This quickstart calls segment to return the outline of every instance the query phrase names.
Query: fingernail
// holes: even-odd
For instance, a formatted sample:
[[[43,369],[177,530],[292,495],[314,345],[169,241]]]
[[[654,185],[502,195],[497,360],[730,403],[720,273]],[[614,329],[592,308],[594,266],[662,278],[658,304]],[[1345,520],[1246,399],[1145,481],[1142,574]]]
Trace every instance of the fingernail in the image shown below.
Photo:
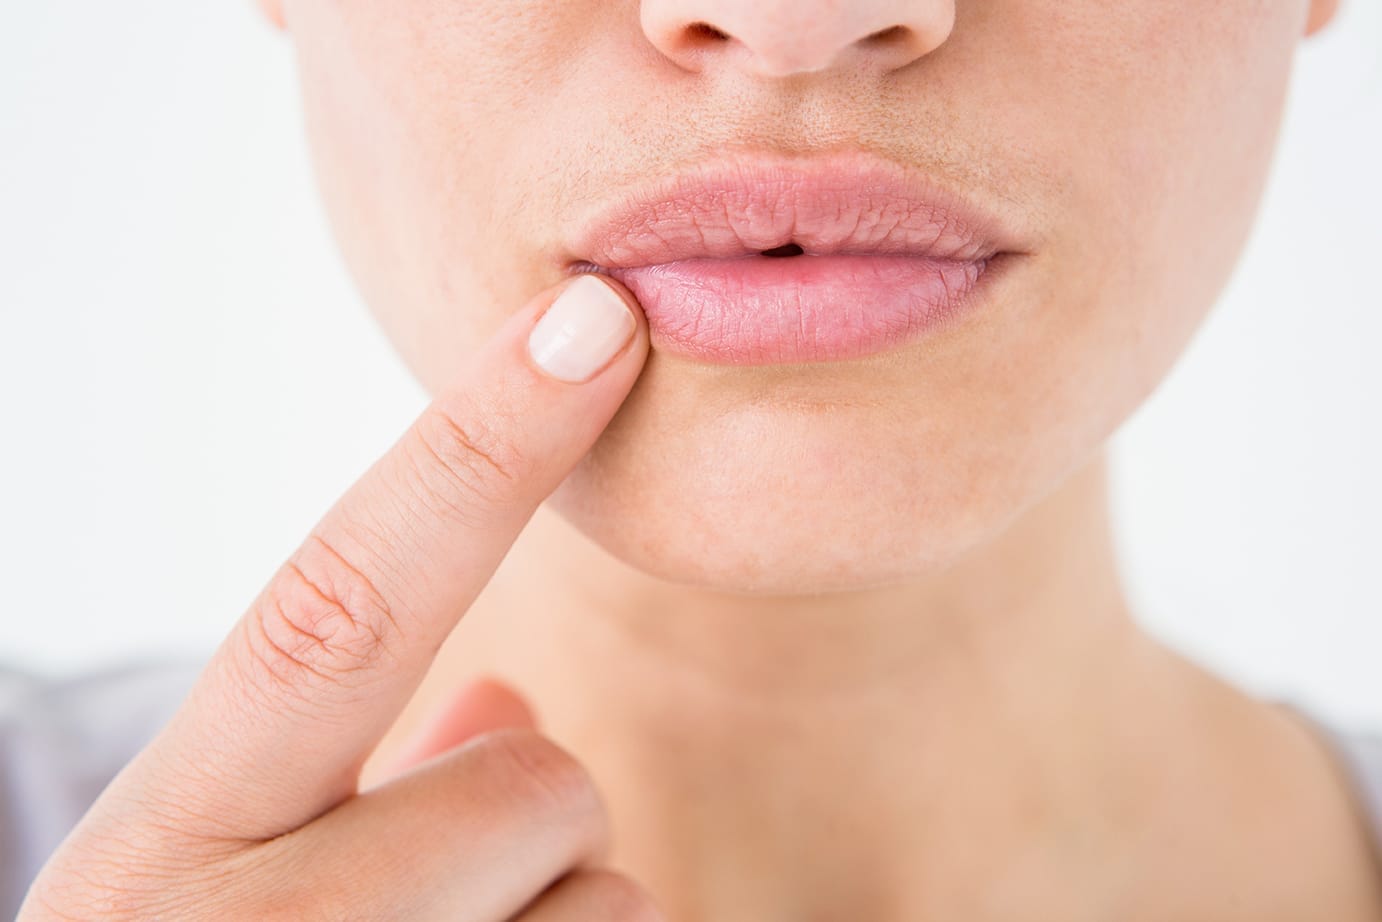
[[[579,383],[591,379],[630,340],[636,328],[636,321],[624,300],[608,285],[596,275],[581,275],[563,290],[532,329],[528,342],[529,352],[536,363],[549,375],[570,383]]]

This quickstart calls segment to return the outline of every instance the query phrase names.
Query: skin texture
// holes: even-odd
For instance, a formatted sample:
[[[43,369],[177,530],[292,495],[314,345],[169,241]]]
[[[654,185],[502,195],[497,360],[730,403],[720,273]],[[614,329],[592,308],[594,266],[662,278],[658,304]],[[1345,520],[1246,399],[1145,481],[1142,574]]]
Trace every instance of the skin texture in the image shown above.
[[[1216,297],[1246,236],[1272,151],[1291,55],[1310,14],[1304,2],[1163,3],[902,3],[930,51],[907,62],[875,55],[864,65],[764,78],[734,45],[707,46],[695,60],[669,30],[675,22],[713,16],[718,6],[544,2],[458,4],[428,0],[387,4],[299,0],[283,7],[300,60],[306,107],[326,201],[355,277],[389,335],[430,390],[446,379],[517,304],[559,279],[568,240],[592,204],[725,148],[815,151],[857,147],[921,166],[1013,219],[1029,254],[986,309],[948,336],[854,364],[722,370],[655,353],[619,418],[551,503],[584,534],[638,570],[679,583],[758,593],[859,589],[936,569],[996,534],[1084,462],[1163,377]],[[796,5],[768,4],[742,24],[763,37],[813,19]],[[864,32],[873,4],[820,4],[841,21],[830,35]]]
[[[1135,627],[1118,583],[1103,500],[1102,444],[1163,378],[1215,301],[1249,230],[1270,159],[1295,46],[1332,16],[1334,3],[999,0],[991,3],[475,3],[288,0],[270,6],[294,42],[323,196],[354,277],[389,337],[427,388],[447,379],[513,306],[559,276],[576,230],[598,203],[723,150],[867,151],[917,166],[1004,215],[1019,232],[1023,256],[981,310],[932,338],[856,362],[725,370],[654,351],[612,424],[535,517],[379,752],[365,779],[466,675],[499,674],[534,701],[550,735],[592,768],[614,815],[614,864],[648,886],[675,918],[1228,918],[1231,903],[1247,918],[1374,917],[1371,857],[1336,766],[1300,725],[1169,654]],[[1318,864],[1297,854],[1300,841],[1322,843]],[[892,26],[902,39],[870,44],[862,38]]]
[[[1333,4],[1303,0],[895,2],[699,2],[262,0],[295,45],[323,196],[351,270],[388,336],[439,402],[318,527],[331,540],[308,545],[271,582],[173,723],[93,810],[38,889],[26,921],[103,906],[139,912],[290,907],[289,915],[495,919],[567,867],[523,919],[660,918],[691,920],[1358,920],[1382,919],[1377,867],[1351,786],[1309,724],[1218,681],[1140,631],[1121,592],[1105,504],[1104,440],[1162,379],[1212,305],[1252,224],[1297,42],[1329,21]],[[560,280],[575,229],[624,189],[723,151],[865,151],[909,163],[1003,214],[1019,232],[1021,253],[979,310],[923,341],[853,362],[752,368],[711,367],[651,350],[640,368],[626,355],[581,398],[524,372],[512,349],[538,295]],[[293,655],[254,640],[278,630]]]
[[[628,293],[593,279],[539,293],[488,342],[469,370],[437,396],[400,439],[333,505],[271,579],[217,650],[174,717],[98,797],[34,881],[18,916],[24,922],[57,919],[315,919],[506,920],[602,918],[624,921],[660,919],[645,891],[602,865],[610,842],[608,817],[590,775],[570,754],[536,732],[531,708],[501,683],[473,683],[451,695],[394,761],[392,781],[359,792],[360,767],[411,694],[442,641],[471,603],[535,508],[584,454],[627,394],[647,355],[648,331]],[[567,294],[562,316],[581,303],[622,324],[623,335],[604,335],[579,369],[568,360],[554,378],[528,349],[537,318]]]

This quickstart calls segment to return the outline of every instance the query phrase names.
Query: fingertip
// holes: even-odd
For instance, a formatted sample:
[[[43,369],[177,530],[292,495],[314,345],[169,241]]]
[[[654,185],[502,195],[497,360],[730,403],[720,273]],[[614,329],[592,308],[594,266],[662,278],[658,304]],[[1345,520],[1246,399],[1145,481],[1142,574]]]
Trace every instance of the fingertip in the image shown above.
[[[539,730],[540,726],[535,711],[527,699],[510,685],[495,676],[486,675],[473,680],[467,692],[467,696],[478,713],[492,715],[495,727],[519,726]]]
[[[609,276],[587,272],[564,283],[531,329],[527,342],[529,357],[545,375],[567,383],[580,384],[591,381],[615,363],[615,359],[628,354],[646,355],[646,318],[631,291]]]
[[[403,745],[400,752],[388,762],[382,776],[387,779],[400,775],[425,762],[442,755],[487,732],[508,728],[521,728],[539,731],[539,725],[531,705],[511,686],[494,676],[482,676],[466,683],[446,701],[424,719],[422,727]]]
[[[633,291],[613,276],[600,272],[589,272],[576,277],[597,279],[617,294],[623,299],[640,326],[646,326],[646,317],[642,306]]]

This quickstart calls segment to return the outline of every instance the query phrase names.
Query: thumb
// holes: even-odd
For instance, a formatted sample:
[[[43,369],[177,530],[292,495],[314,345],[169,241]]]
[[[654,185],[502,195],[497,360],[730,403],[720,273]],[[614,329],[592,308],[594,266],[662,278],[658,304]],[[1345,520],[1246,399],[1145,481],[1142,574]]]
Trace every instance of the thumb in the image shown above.
[[[382,783],[456,747],[468,740],[490,730],[508,727],[519,727],[538,730],[537,720],[530,705],[517,691],[497,678],[484,676],[467,683],[425,720],[422,725],[403,745],[397,755],[386,764],[377,783]]]

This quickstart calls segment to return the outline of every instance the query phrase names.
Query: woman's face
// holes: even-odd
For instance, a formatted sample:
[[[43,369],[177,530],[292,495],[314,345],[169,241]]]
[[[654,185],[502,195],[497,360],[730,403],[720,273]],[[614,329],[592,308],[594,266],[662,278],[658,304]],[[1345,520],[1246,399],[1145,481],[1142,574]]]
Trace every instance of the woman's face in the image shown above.
[[[1020,0],[879,2],[688,0],[391,0],[264,0],[285,21],[298,49],[306,112],[326,203],[353,274],[388,334],[428,389],[439,389],[513,310],[565,276],[589,214],[633,188],[731,151],[813,154],[859,150],[916,168],[1003,218],[1022,253],[959,321],[903,346],[855,360],[738,366],[698,361],[655,347],[630,397],[594,449],[548,502],[579,529],[625,563],[669,580],[739,591],[791,593],[869,587],[928,572],[987,540],[1084,463],[1165,374],[1215,299],[1243,244],[1269,163],[1295,43],[1330,12],[1305,0]],[[896,25],[906,41],[853,41]]]

